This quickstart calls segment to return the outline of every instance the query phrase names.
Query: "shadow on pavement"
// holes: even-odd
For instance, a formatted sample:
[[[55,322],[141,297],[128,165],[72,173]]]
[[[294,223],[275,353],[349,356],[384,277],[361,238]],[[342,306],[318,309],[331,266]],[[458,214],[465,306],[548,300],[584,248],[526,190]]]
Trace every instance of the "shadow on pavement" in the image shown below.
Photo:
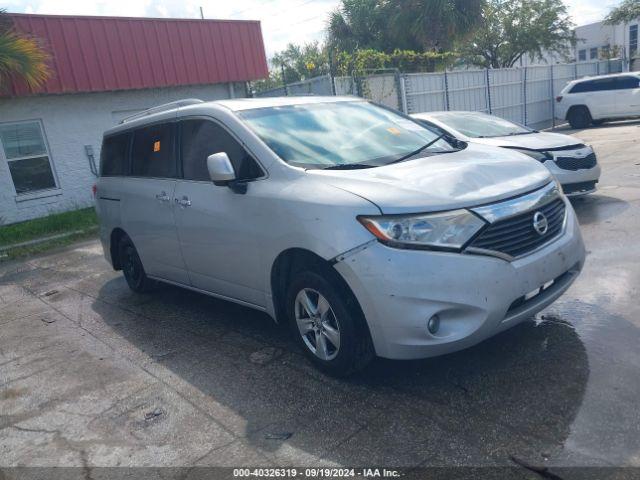
[[[604,195],[598,193],[594,193],[583,196],[571,198],[571,202],[577,215],[580,225],[586,225],[600,223],[609,223],[610,220],[626,211],[629,207],[629,203],[621,199]]]
[[[510,464],[509,455],[521,455],[536,462],[564,442],[583,399],[589,375],[589,365],[585,348],[571,324],[557,316],[528,321],[477,346],[458,353],[421,361],[392,361],[379,359],[363,372],[348,379],[333,379],[318,372],[306,361],[284,329],[275,325],[265,314],[185,290],[167,286],[142,298],[130,295],[122,277],[104,283],[92,307],[117,334],[205,396],[203,400],[226,412],[221,422],[273,460],[300,465],[317,458],[349,465],[370,465],[373,458],[376,464],[401,466],[463,464]],[[124,302],[128,314],[117,313]]]

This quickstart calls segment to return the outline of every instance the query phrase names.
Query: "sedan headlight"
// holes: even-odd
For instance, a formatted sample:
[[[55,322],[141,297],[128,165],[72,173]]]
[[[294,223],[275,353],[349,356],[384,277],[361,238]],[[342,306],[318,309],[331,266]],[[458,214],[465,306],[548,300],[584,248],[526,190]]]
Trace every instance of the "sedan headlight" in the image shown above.
[[[512,150],[522,153],[531,157],[540,162],[544,162],[548,160],[552,160],[553,156],[549,152],[541,151],[530,150],[524,149],[512,148]]]
[[[486,223],[474,214],[466,210],[457,210],[439,213],[418,215],[393,215],[371,216],[359,216],[358,221],[382,242],[391,246],[407,248],[427,248],[451,250],[460,250]]]

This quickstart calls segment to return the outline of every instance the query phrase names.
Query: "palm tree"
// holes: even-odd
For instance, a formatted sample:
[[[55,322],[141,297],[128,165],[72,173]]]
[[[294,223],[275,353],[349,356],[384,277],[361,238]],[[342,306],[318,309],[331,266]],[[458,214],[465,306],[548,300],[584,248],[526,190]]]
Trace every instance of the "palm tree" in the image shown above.
[[[41,47],[36,39],[21,35],[13,30],[9,17],[4,10],[0,10],[0,89],[5,88],[10,79],[21,79],[29,88],[34,89],[42,85],[51,74],[47,64],[49,56]]]

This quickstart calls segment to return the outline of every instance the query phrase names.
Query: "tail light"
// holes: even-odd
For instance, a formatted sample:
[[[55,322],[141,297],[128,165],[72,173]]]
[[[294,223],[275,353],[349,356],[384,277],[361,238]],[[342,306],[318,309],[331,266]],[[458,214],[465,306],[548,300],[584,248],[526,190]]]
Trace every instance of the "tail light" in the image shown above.
[[[557,102],[560,103],[562,101],[563,97],[564,96],[557,96],[556,99]]]
[[[93,184],[92,188],[92,192],[94,199],[97,195],[97,184]]]

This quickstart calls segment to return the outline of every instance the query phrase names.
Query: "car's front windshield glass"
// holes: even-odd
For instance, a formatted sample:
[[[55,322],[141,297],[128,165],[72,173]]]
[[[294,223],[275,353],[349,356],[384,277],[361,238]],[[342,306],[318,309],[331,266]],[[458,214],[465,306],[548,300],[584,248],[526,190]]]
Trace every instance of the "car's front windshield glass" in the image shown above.
[[[498,117],[477,112],[470,113],[462,112],[453,112],[432,115],[435,119],[456,130],[466,136],[472,138],[484,138],[528,134],[534,132],[533,130],[523,126]]]
[[[397,161],[433,142],[429,147],[414,156],[455,151],[454,147],[444,139],[438,139],[438,134],[417,123],[389,110],[364,101],[316,103],[270,107],[241,111],[239,115],[260,138],[281,158],[287,163],[305,168],[339,168],[344,166],[377,167]]]

